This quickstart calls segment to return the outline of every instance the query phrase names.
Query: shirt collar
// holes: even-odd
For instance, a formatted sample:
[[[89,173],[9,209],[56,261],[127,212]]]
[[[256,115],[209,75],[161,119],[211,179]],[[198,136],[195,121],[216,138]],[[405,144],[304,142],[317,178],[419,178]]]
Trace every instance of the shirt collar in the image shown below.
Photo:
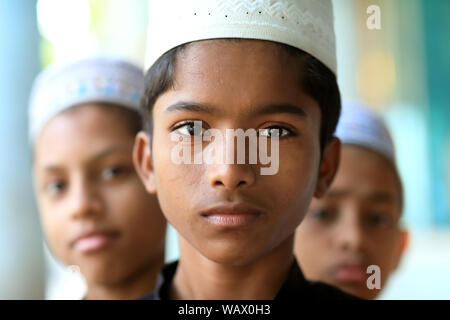
[[[289,271],[287,278],[278,292],[275,297],[275,300],[282,299],[288,299],[295,296],[298,297],[300,292],[301,295],[307,295],[308,282],[305,278],[300,268],[296,259],[294,259]],[[152,300],[168,300],[168,292],[176,271],[178,264],[178,260],[164,266],[158,277],[157,283],[154,291],[151,295]]]

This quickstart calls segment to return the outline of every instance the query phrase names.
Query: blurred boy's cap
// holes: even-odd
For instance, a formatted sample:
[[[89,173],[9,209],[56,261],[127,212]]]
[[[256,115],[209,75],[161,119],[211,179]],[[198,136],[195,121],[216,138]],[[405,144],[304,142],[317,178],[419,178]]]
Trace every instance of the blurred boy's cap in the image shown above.
[[[144,77],[142,69],[130,63],[120,59],[107,57],[91,57],[68,64],[60,65],[54,65],[41,72],[35,80],[31,93],[29,107],[29,138],[32,143],[44,125],[55,115],[64,110],[81,103],[97,102],[110,103],[118,105],[138,111],[140,100],[144,91]]]
[[[149,0],[149,29],[147,47],[147,66],[151,67],[159,57],[171,49],[185,43],[201,40],[223,38],[238,38],[267,40],[289,45],[309,53],[320,61],[336,74],[336,55],[333,10],[331,0],[183,0]]]
[[[372,111],[360,104],[353,102],[343,102],[341,114],[337,127],[335,135],[341,140],[343,144],[348,144],[355,145],[367,148],[385,157],[393,163],[395,163],[395,153],[393,141],[385,123],[382,118]]]

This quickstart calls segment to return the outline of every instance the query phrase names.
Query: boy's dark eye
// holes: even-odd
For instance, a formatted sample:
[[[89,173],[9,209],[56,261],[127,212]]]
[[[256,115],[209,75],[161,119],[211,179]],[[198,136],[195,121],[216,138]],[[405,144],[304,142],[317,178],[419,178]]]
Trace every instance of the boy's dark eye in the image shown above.
[[[62,180],[54,180],[49,182],[45,185],[45,189],[51,196],[55,196],[58,195],[63,192],[67,184]]]
[[[109,180],[121,175],[122,174],[125,172],[125,168],[121,166],[113,166],[105,168],[102,172],[102,177],[107,180]]]
[[[311,212],[312,217],[318,220],[323,221],[329,221],[333,220],[336,215],[335,212],[329,209],[321,209]]]
[[[292,130],[282,126],[274,125],[275,126],[266,127],[268,128],[259,129],[259,136],[272,137],[282,137],[286,136],[291,135],[293,134]]]
[[[386,227],[391,225],[391,220],[388,214],[387,214],[380,212],[369,212],[366,217],[366,222],[367,222],[369,226],[378,227]]]
[[[172,132],[177,133],[181,135],[188,136],[203,136],[206,130],[202,125],[202,121],[184,121],[180,123],[175,125],[175,126],[172,130]]]

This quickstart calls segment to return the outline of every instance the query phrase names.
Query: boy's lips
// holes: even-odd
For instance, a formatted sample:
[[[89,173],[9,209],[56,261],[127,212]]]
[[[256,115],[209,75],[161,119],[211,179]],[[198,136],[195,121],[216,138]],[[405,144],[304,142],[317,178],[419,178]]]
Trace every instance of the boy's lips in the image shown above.
[[[337,266],[333,271],[332,275],[335,281],[345,284],[356,284],[365,283],[369,275],[366,272],[366,267],[361,264],[345,264],[345,263]]]
[[[209,209],[201,212],[201,216],[204,220],[213,225],[218,227],[229,228],[235,228],[244,227],[249,225],[257,220],[263,213],[263,211],[255,207],[241,203],[236,204],[228,204],[216,206]]]
[[[111,230],[95,230],[83,232],[78,236],[71,242],[71,247],[75,250],[80,252],[85,253],[101,250],[107,247],[115,240],[119,237],[119,232]]]

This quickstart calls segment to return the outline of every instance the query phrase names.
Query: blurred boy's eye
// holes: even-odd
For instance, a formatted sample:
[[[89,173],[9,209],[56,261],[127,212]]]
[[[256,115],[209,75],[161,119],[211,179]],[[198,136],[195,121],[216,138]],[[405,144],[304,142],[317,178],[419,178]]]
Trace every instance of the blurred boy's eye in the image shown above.
[[[274,137],[281,137],[294,134],[293,133],[292,130],[282,126],[275,126],[275,125],[263,129],[259,129],[259,136]]]
[[[174,128],[173,127],[172,132],[177,133],[181,135],[188,136],[203,136],[206,130],[202,125],[202,121],[183,121],[183,122],[176,124]]]
[[[366,217],[366,220],[369,225],[369,226],[378,227],[388,227],[392,225],[392,220],[388,214],[387,213],[379,212],[369,212]]]
[[[102,172],[102,177],[107,180],[109,180],[121,175],[126,171],[124,167],[120,166],[112,166],[105,168]]]
[[[329,222],[333,220],[336,216],[336,214],[333,210],[327,209],[317,209],[319,210],[312,211],[311,214],[312,217],[323,222]]]
[[[48,182],[45,186],[45,191],[51,195],[52,196],[56,196],[62,193],[64,190],[67,184],[62,180],[55,180]]]

